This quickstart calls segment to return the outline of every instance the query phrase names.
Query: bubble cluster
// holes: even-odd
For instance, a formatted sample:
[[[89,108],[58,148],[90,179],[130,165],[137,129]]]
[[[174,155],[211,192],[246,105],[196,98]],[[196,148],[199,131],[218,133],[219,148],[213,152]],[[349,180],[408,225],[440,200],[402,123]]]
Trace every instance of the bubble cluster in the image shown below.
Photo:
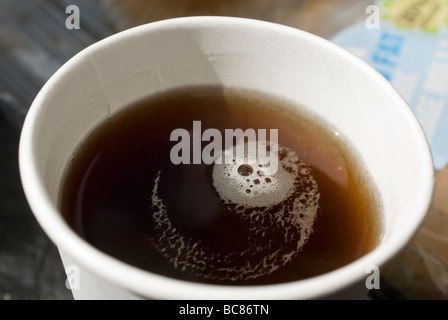
[[[300,252],[312,233],[314,221],[317,215],[320,196],[317,183],[313,177],[310,167],[299,160],[295,152],[287,148],[278,147],[279,167],[275,174],[266,175],[262,164],[243,164],[236,161],[230,164],[215,164],[212,172],[213,184],[219,197],[223,212],[229,215],[235,215],[239,220],[238,224],[244,227],[244,237],[234,249],[221,251],[208,245],[204,240],[194,239],[178,228],[174,227],[163,199],[159,195],[159,181],[163,178],[162,171],[157,173],[152,194],[153,215],[156,237],[152,238],[153,244],[162,255],[169,260],[173,267],[203,279],[214,280],[238,281],[254,279],[270,274],[290,262]]]
[[[295,178],[286,168],[292,171],[294,166],[290,165],[286,166],[280,165],[275,174],[267,175],[267,166],[259,163],[247,164],[237,159],[230,164],[215,165],[213,169],[213,183],[222,200],[228,203],[233,203],[250,207],[265,207],[275,205],[290,196],[294,189],[293,187]],[[285,165],[288,163],[284,161]]]

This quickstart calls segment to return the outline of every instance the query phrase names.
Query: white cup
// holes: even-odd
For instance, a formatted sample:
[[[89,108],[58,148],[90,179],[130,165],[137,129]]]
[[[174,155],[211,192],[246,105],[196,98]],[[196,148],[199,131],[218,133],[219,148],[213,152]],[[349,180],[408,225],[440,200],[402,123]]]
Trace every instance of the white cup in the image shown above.
[[[381,267],[408,243],[423,221],[431,200],[434,182],[434,169],[430,149],[419,122],[403,99],[379,73],[356,57],[326,40],[293,28],[255,20],[224,17],[188,17],[161,21],[141,26],[116,34],[85,49],[60,68],[41,90],[30,108],[21,135],[19,159],[22,180],[27,199],[39,223],[58,248],[72,285],[72,291],[76,299],[125,299],[132,298],[167,299],[307,299],[333,297],[364,297],[343,295],[351,288],[360,286],[365,289],[371,266]],[[94,127],[124,107],[140,99],[167,89],[202,84],[212,84],[259,90],[294,101],[326,120],[343,134],[355,148],[377,187],[384,206],[384,232],[377,248],[361,258],[339,269],[301,281],[263,286],[225,286],[201,284],[172,279],[135,268],[94,248],[69,227],[58,210],[57,203],[63,174],[76,147]]]

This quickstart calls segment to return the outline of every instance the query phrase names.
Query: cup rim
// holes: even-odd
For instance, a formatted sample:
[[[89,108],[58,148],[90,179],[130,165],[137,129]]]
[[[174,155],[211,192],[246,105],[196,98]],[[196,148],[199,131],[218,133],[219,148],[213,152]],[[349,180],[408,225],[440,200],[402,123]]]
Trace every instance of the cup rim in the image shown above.
[[[327,40],[302,30],[270,22],[246,18],[209,16],[195,16],[162,20],[131,28],[112,35],[89,46],[73,57],[58,70],[41,89],[28,111],[21,133],[19,147],[19,167],[23,188],[29,204],[37,220],[50,239],[64,252],[70,255],[78,263],[105,280],[144,297],[163,299],[170,299],[174,296],[180,299],[276,299],[311,299],[334,293],[360,280],[365,272],[365,265],[382,265],[392,258],[412,237],[422,223],[431,201],[434,187],[435,173],[430,147],[419,121],[404,100],[386,79],[368,64],[346,50]],[[33,144],[33,133],[38,115],[45,98],[69,69],[75,65],[86,55],[119,42],[124,39],[159,28],[183,28],[198,24],[208,26],[227,24],[237,26],[248,25],[270,29],[279,32],[295,33],[297,37],[306,38],[324,48],[342,56],[341,59],[350,59],[353,64],[365,69],[394,96],[395,105],[402,109],[403,115],[409,118],[409,124],[416,131],[420,131],[419,140],[415,142],[416,150],[422,158],[421,169],[425,179],[420,186],[422,192],[420,198],[416,199],[414,210],[418,213],[413,225],[415,227],[392,245],[380,247],[348,265],[321,275],[306,279],[285,283],[251,286],[236,286],[205,284],[173,279],[136,268],[106,254],[90,245],[68,226],[51,200],[43,184],[35,162],[29,160],[33,158],[33,150],[38,147]]]

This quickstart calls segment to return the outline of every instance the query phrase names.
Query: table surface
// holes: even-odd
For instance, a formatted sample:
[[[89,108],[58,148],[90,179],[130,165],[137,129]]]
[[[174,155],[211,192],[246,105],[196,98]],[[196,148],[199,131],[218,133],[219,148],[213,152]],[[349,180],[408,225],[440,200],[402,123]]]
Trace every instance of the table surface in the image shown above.
[[[220,15],[253,18],[279,23],[302,29],[326,38],[365,17],[365,8],[374,1],[344,0],[276,0],[226,0],[214,5],[215,1],[203,0],[164,0],[160,1],[108,0],[36,0],[30,1],[0,0],[0,299],[63,300],[74,299],[65,285],[66,277],[56,248],[43,232],[32,214],[22,190],[17,159],[20,130],[25,116],[35,96],[43,85],[60,66],[78,52],[93,43],[110,35],[136,25],[173,17],[197,15]],[[406,297],[385,282],[381,290],[376,290],[370,295],[374,299],[401,299]],[[78,6],[80,14],[80,29],[67,30],[65,22],[68,16],[65,9],[70,5]]]

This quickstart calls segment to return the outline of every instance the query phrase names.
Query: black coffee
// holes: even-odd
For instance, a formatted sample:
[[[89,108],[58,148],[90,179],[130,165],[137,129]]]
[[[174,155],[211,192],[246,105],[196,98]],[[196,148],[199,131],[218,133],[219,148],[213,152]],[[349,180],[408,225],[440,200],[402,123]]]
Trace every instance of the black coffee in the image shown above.
[[[61,195],[60,207],[66,219],[73,229],[94,246],[108,254],[137,267],[171,277],[198,282],[241,285],[279,283],[312,277],[341,267],[368,253],[378,244],[381,234],[381,214],[375,190],[350,148],[335,130],[285,101],[258,93],[241,90],[210,87],[191,87],[163,93],[128,107],[104,123],[83,142],[69,166]],[[224,143],[229,129],[253,130],[257,133],[267,131],[267,152],[275,144],[278,148],[278,170],[272,175],[266,174],[267,164],[235,162],[207,164],[201,156],[217,137],[206,139],[202,134],[208,129],[222,134],[222,149],[236,151]],[[178,128],[189,134],[189,141],[170,135]],[[271,139],[274,132],[278,132],[278,142]]]

